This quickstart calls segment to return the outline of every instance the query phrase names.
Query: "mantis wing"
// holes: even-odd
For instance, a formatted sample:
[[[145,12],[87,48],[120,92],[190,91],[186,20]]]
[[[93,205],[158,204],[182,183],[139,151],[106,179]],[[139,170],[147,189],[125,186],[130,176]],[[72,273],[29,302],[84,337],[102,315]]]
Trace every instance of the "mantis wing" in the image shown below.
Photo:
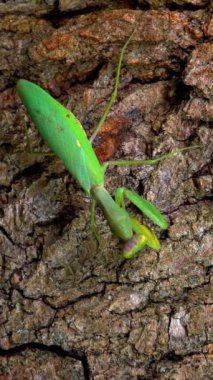
[[[64,163],[67,169],[81,186],[86,193],[90,193],[91,186],[96,185],[98,186],[103,184],[103,171],[92,147],[80,123],[71,112],[64,107],[47,93],[38,86],[33,83],[26,80],[19,80],[17,86],[17,91],[21,99],[44,140],[50,148]]]

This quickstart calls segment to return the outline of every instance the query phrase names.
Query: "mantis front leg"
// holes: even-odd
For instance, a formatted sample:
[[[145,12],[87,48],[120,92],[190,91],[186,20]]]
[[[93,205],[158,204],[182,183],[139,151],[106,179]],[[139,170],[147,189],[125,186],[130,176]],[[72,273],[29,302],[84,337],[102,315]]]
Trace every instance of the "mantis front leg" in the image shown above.
[[[137,253],[146,245],[156,251],[160,251],[160,243],[157,237],[152,231],[148,229],[148,227],[142,224],[137,220],[136,219],[131,217],[131,221],[133,230],[135,233],[132,238],[127,241],[124,245],[122,251],[122,255],[125,259],[129,259],[131,258]]]
[[[123,187],[124,188],[119,188],[116,190],[115,199],[116,203],[121,206],[124,207],[124,197],[128,198],[135,206],[151,220],[161,228],[163,229],[167,229],[168,228],[168,224],[167,222],[158,209],[150,202],[146,200],[133,191],[131,191]]]
[[[160,247],[160,243],[156,235],[144,225],[134,218],[130,217],[132,226],[132,229],[135,233],[132,238],[127,241],[123,248],[123,254],[122,254],[124,258],[131,258],[141,249],[146,245],[155,250],[159,251]],[[168,227],[168,223],[157,208],[153,204],[139,196],[136,192],[123,188],[125,187],[116,189],[115,198],[116,203],[121,206],[119,207],[125,208],[124,197],[128,199],[141,211],[150,219],[159,226],[163,229],[165,229]]]

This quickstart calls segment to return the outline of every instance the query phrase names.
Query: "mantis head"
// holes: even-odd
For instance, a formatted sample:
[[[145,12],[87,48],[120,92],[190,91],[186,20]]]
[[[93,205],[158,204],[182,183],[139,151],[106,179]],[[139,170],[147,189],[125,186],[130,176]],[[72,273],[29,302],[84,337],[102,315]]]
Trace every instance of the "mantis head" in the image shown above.
[[[160,251],[160,243],[156,235],[146,226],[142,224],[136,219],[131,217],[130,220],[131,218],[132,227],[135,233],[132,237],[132,238],[125,242],[125,243],[122,250],[122,254],[123,258],[127,259],[131,258],[143,248],[147,245],[149,247],[156,251]]]

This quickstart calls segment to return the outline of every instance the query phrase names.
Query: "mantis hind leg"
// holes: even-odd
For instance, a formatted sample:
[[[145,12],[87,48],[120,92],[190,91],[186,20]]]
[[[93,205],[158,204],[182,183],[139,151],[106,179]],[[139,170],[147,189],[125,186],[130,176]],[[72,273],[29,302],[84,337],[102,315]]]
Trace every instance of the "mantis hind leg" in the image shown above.
[[[103,125],[109,113],[111,108],[117,97],[118,88],[120,77],[121,68],[125,51],[132,38],[134,31],[127,40],[124,45],[121,49],[118,63],[116,73],[114,88],[110,98],[108,102],[105,110],[101,118],[96,127],[95,127],[91,137],[90,136],[90,140],[91,144],[99,132]]]

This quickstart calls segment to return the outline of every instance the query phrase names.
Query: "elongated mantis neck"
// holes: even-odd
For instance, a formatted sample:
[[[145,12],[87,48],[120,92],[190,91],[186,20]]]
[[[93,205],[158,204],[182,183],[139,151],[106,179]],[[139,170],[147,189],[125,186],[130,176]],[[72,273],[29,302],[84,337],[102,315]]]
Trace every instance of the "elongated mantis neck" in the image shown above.
[[[111,231],[121,240],[125,241],[131,238],[133,233],[131,221],[129,216],[126,210],[120,207],[114,200],[108,192],[103,186],[93,186],[91,190],[91,194],[102,210],[109,224]]]

